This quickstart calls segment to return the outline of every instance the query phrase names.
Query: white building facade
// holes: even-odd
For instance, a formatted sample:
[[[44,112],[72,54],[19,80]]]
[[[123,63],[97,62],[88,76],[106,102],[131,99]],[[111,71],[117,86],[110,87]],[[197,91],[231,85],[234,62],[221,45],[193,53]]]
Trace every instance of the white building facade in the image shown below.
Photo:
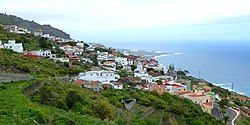
[[[16,41],[14,40],[9,40],[7,44],[4,44],[4,48],[11,49],[16,52],[21,53],[22,53],[24,49],[23,48],[22,43],[16,43]]]
[[[119,78],[120,80],[120,75],[113,73],[115,72],[109,71],[101,70],[103,71],[89,71],[84,73],[80,73],[79,76],[79,78],[77,79],[88,81],[96,81],[105,82],[118,81]]]

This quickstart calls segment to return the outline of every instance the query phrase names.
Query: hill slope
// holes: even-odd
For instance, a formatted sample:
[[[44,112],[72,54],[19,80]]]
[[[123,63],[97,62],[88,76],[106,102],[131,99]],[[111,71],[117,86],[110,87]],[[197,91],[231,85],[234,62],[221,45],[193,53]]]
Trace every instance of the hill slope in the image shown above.
[[[41,25],[33,21],[25,20],[19,17],[11,15],[8,15],[0,13],[0,24],[7,25],[15,25],[19,27],[25,27],[32,32],[37,29],[41,29],[42,30],[44,34],[49,34],[55,36],[61,37],[63,38],[70,39],[70,35],[66,33],[61,30],[60,30],[49,25]]]

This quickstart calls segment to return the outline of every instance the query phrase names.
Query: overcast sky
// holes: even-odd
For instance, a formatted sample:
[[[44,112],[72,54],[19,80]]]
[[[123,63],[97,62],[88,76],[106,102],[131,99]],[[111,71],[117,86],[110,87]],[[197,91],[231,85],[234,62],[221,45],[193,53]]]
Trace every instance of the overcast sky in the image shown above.
[[[49,24],[55,27],[70,33],[72,38],[78,39],[90,42],[108,42],[141,41],[160,41],[183,40],[250,40],[250,0],[66,0],[0,0],[0,12],[19,16],[25,19],[32,20],[41,24]]]

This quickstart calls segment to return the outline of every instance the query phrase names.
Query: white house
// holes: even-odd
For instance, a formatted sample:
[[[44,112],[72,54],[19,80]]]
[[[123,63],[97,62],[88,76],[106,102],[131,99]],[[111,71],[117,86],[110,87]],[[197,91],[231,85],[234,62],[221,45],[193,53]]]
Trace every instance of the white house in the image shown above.
[[[127,57],[128,61],[128,65],[134,65],[134,62],[136,58],[133,56],[129,56]]]
[[[128,59],[126,58],[120,57],[116,57],[115,60],[115,62],[119,63],[118,64],[123,66],[128,65]]]
[[[84,73],[80,73],[79,76],[79,78],[77,79],[88,81],[94,81],[107,82],[114,81],[118,81],[119,78],[120,80],[120,76],[111,71],[107,71],[101,70],[103,71],[89,71]]]
[[[23,48],[22,43],[16,43],[16,41],[14,40],[9,40],[7,44],[4,44],[4,48],[12,49],[12,50],[16,52],[21,53],[23,52]]]
[[[80,58],[86,63],[93,63],[93,61],[89,58]]]
[[[34,30],[34,35],[37,36],[42,36],[43,34],[42,30],[40,29],[36,29],[38,30]]]
[[[56,59],[62,62],[68,62],[69,64],[69,58],[58,58]]]
[[[19,27],[16,29],[18,29],[17,33],[20,34],[26,34],[26,33],[30,34],[32,32],[28,31],[28,29],[24,27]]]
[[[50,38],[50,34],[43,34],[42,37],[46,38]]]
[[[84,43],[76,43],[76,46],[83,48],[84,47]]]
[[[183,92],[189,90],[186,88],[188,87],[181,84],[175,83],[174,84],[170,84],[166,85],[166,89],[170,92],[169,93],[173,94],[177,92]]]
[[[51,57],[52,54],[50,50],[38,50],[40,51],[36,51],[38,56],[42,56]]]
[[[12,33],[17,33],[18,31],[18,27],[16,25],[13,25],[9,26],[9,31]]]
[[[115,89],[119,89],[119,90],[123,89],[123,85],[121,83],[115,82],[116,83],[112,83],[112,85],[114,88]]]
[[[128,56],[130,56],[131,52],[129,51],[123,51],[123,53],[122,51],[123,55]]]
[[[0,48],[4,48],[4,44],[3,46],[1,39],[0,41]]]
[[[116,63],[111,61],[105,61],[102,66],[104,67],[102,68],[106,68],[104,69],[115,71],[116,69]]]
[[[108,52],[103,52],[97,51],[97,60],[108,60],[108,54],[109,56]]]

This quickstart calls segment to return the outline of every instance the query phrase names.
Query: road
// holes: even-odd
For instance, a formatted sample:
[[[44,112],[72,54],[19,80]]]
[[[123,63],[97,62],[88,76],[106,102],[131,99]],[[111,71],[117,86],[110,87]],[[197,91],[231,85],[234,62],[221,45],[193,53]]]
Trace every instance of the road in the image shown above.
[[[215,102],[212,110],[212,117],[213,115],[216,119],[220,120],[224,119],[223,118],[221,114],[220,108],[219,108],[218,104],[215,104]]]
[[[227,125],[235,125],[231,123],[233,122],[232,121],[237,115],[236,111],[232,110],[234,109],[228,108],[226,110],[226,114],[229,118],[229,122],[228,120]]]
[[[224,119],[222,115],[219,107],[217,103],[216,105],[214,102],[214,108],[212,110],[212,117],[213,115],[216,119],[224,121]],[[228,108],[226,110],[226,114],[229,118],[229,122],[228,120],[227,125],[235,125],[231,123],[233,122],[232,121],[237,115],[236,111],[232,110],[234,109]]]

